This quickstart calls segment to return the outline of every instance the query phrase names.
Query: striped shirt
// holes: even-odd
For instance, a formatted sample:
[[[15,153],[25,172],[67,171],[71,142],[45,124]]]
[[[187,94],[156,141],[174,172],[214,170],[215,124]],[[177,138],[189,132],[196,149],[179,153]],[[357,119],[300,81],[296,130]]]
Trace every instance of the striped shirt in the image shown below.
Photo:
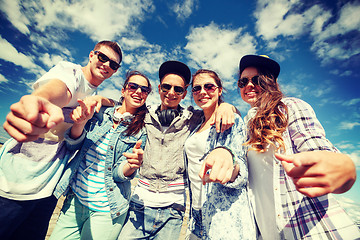
[[[360,238],[360,234],[359,230],[331,194],[313,198],[307,197],[298,192],[291,178],[285,172],[281,164],[273,164],[273,173],[274,195],[276,218],[276,224],[280,239],[356,239]],[[288,109],[288,128],[283,134],[283,138],[285,142],[286,154],[287,155],[308,151],[325,150],[335,152],[339,152],[325,136],[325,132],[310,105],[300,99],[294,98],[285,98],[281,101],[285,103]],[[245,119],[246,123],[256,112],[256,108],[251,108]],[[255,199],[257,204],[261,204],[262,199]]]
[[[110,211],[108,199],[106,192],[105,181],[104,177],[105,171],[105,164],[106,154],[111,136],[114,132],[114,130],[112,127],[111,130],[102,136],[89,150],[86,154],[86,160],[81,162],[80,166],[75,179],[72,183],[72,187],[73,191],[76,195],[80,202],[85,206],[95,211],[106,212]]]

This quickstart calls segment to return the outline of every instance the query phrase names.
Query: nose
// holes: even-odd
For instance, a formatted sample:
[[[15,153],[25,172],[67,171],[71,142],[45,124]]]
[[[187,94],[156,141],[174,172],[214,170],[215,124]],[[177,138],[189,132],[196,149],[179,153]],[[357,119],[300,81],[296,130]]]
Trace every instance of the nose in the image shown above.
[[[203,93],[207,94],[206,90],[205,92],[205,88],[206,87],[202,86],[200,92],[200,94],[205,94]]]
[[[253,80],[249,80],[245,87],[250,86],[251,87],[255,87],[255,86],[252,81]]]
[[[102,64],[105,66],[106,66],[107,69],[111,69],[110,66],[110,61],[108,61]]]
[[[174,86],[172,86],[170,90],[169,89],[168,93],[174,95],[175,93]]]
[[[136,89],[135,93],[140,94],[142,93],[142,91],[140,87]]]

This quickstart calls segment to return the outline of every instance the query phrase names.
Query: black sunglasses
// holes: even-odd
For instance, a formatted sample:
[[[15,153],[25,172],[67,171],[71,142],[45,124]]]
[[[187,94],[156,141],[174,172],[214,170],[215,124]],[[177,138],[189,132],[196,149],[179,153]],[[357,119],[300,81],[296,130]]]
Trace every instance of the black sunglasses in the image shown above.
[[[98,56],[98,60],[103,63],[107,63],[105,62],[109,61],[109,64],[110,68],[114,70],[115,72],[120,66],[120,64],[116,62],[113,60],[112,60],[107,56],[101,52],[99,51],[94,51],[94,53]]]
[[[261,78],[258,76],[253,76],[253,77],[249,79],[250,78],[243,77],[245,78],[241,78],[238,80],[238,84],[239,88],[244,88],[249,82],[250,81],[255,85],[260,85],[261,87]]]
[[[201,85],[197,85],[192,88],[192,92],[195,94],[198,94],[201,90],[203,87],[205,91],[210,92],[211,92],[211,93],[215,91],[218,86],[215,85],[211,83],[207,83],[202,86]]]
[[[161,87],[160,85],[162,91],[165,92],[166,92],[170,91],[172,87],[174,88],[174,92],[179,95],[182,95],[185,91],[185,89],[179,86],[173,86],[169,84],[163,83],[165,84],[161,84]]]
[[[138,84],[131,82],[130,81],[127,85],[129,90],[135,92],[139,87],[141,90],[141,92],[148,94],[152,91],[151,90],[150,87],[138,85]]]

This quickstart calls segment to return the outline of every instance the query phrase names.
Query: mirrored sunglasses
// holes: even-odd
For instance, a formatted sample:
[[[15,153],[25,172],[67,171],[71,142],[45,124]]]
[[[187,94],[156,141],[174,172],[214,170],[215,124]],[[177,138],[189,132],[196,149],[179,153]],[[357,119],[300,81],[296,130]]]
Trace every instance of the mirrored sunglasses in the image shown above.
[[[195,94],[201,93],[199,92],[201,91],[203,87],[205,91],[208,92],[213,93],[216,89],[217,88],[219,87],[211,83],[207,83],[202,86],[201,85],[197,85],[192,88],[192,92]]]
[[[151,91],[150,87],[138,85],[138,84],[131,82],[127,84],[128,89],[133,92],[134,92],[138,89],[140,88],[142,93],[144,93],[149,94]]]
[[[250,81],[255,85],[261,85],[261,78],[258,76],[253,76],[253,77],[249,79],[250,78],[243,77],[245,78],[241,78],[238,80],[238,84],[239,88],[244,88],[249,82]]]
[[[162,91],[165,92],[167,92],[171,90],[171,88],[174,88],[174,92],[179,95],[182,95],[185,91],[185,89],[179,86],[173,86],[169,84],[161,84],[161,86],[160,86]]]
[[[103,63],[105,63],[109,61],[109,65],[111,69],[116,70],[120,67],[120,64],[118,63],[113,60],[112,60],[107,56],[106,55],[99,51],[95,51],[94,53],[98,56],[98,60]]]

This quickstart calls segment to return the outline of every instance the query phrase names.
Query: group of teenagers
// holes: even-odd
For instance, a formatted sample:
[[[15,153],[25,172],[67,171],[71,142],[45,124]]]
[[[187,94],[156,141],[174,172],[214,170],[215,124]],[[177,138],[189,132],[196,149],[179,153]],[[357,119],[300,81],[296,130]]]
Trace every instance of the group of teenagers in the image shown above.
[[[310,105],[300,99],[284,96],[277,81],[280,71],[279,64],[266,56],[246,55],[240,59],[238,85],[242,99],[252,107],[243,119],[236,108],[223,100],[224,86],[217,72],[201,68],[192,75],[188,66],[178,61],[166,61],[159,68],[159,84],[160,106],[147,106],[145,102],[152,89],[149,79],[140,71],[129,71],[123,84],[120,101],[115,101],[95,94],[98,86],[117,71],[122,60],[122,51],[116,42],[100,41],[90,53],[88,64],[84,67],[68,62],[60,62],[34,83],[34,93],[24,96],[10,108],[4,127],[11,137],[0,150],[0,239],[44,239],[52,213],[60,196],[66,196],[60,216],[49,239],[179,239],[185,213],[186,189],[189,188],[190,210],[186,239],[360,239],[359,230],[331,194],[347,192],[356,181],[356,170],[353,161],[346,155],[339,152],[325,136],[324,130]],[[191,89],[192,97],[198,108],[184,108],[180,104],[187,94],[187,89]],[[135,190],[131,191],[131,181],[135,176],[139,177]]]

